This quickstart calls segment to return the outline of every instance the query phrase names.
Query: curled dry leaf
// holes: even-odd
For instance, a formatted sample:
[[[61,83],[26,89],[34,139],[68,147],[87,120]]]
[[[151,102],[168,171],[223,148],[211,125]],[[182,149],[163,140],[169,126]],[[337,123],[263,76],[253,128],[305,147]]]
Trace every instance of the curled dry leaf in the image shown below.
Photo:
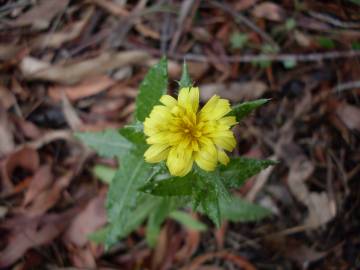
[[[0,101],[0,150],[0,157],[11,152],[14,149],[15,145],[11,127],[8,118],[7,112],[2,103],[2,101]]]
[[[0,106],[3,106],[5,109],[6,110],[13,106],[14,105],[16,101],[14,96],[8,89],[1,85],[0,86]]]
[[[1,162],[1,172],[2,186],[3,190],[0,192],[5,193],[11,192],[14,186],[12,182],[12,176],[15,169],[19,168],[23,168],[31,173],[35,173],[38,168],[40,163],[39,156],[36,150],[32,148],[28,147],[24,147],[8,155],[6,159]]]
[[[62,30],[57,32],[51,33],[46,33],[38,37],[31,42],[31,48],[59,48],[65,43],[75,39],[80,35],[84,28],[86,26],[94,11],[94,8],[89,8],[85,13],[85,14],[81,20],[70,25],[69,25]],[[57,2],[63,2],[62,0]]]
[[[9,21],[7,22],[10,26],[17,27],[30,26],[37,30],[43,30],[48,28],[53,18],[67,7],[69,0],[61,0],[63,1],[55,0],[42,0],[39,4],[35,5],[28,11],[21,15],[14,21]]]
[[[147,52],[134,50],[133,51],[117,52],[105,52],[94,58],[83,60],[79,62],[74,62],[62,64],[52,65],[43,61],[30,57],[25,57],[20,64],[20,69],[26,79],[33,80],[37,79],[51,81],[66,84],[74,84],[87,78],[102,74],[113,69],[130,65],[141,64],[145,62],[149,57]]]
[[[283,21],[285,18],[285,12],[283,8],[276,4],[271,2],[264,2],[255,6],[253,10],[252,11],[253,16],[260,18],[262,18],[274,21]]]
[[[105,195],[101,194],[91,200],[83,210],[76,216],[67,230],[64,237],[64,242],[70,243],[79,247],[84,247],[88,242],[88,236],[92,233],[106,224],[106,213],[104,205],[105,201]]]
[[[58,86],[50,87],[48,91],[49,91],[49,96],[56,101],[62,100],[62,92],[65,92],[67,98],[71,101],[76,101],[89,96],[95,95],[107,89],[116,83],[116,82],[107,76],[97,77],[88,79],[81,83],[73,86]]]
[[[62,192],[70,183],[73,177],[73,172],[68,172],[68,173],[56,180],[53,185],[44,190],[40,193],[34,199],[31,204],[23,209],[26,216],[33,217],[39,216],[45,213],[52,207],[56,204],[57,201],[61,198]]]
[[[360,132],[360,110],[358,107],[344,103],[343,102],[336,110],[336,114],[347,127],[352,130],[356,130]]]
[[[10,230],[7,246],[2,250],[0,252],[0,267],[7,267],[14,263],[23,256],[28,249],[49,243],[59,235],[66,227],[76,213],[77,209],[72,209],[60,214],[51,214],[36,218],[15,217],[6,221],[1,224],[2,227]]]
[[[239,269],[250,270],[256,270],[255,266],[248,261],[243,257],[239,255],[234,254],[229,251],[223,250],[224,251],[215,252],[211,252],[201,255],[197,257],[187,266],[181,269],[182,270],[195,270],[200,269],[201,266],[207,261],[217,258],[225,260],[230,261],[236,265]]]
[[[50,186],[53,180],[52,172],[51,171],[51,167],[48,165],[42,165],[37,171],[32,178],[28,187],[27,191],[26,191],[23,203],[24,206],[28,205],[42,192]]]
[[[244,100],[248,100],[255,99],[261,97],[265,93],[268,88],[266,84],[260,81],[253,81],[249,82],[245,82],[241,83],[233,82],[228,85],[224,84],[211,84],[201,85],[200,97],[203,102],[211,98],[215,94],[217,94],[224,98],[231,100],[233,102],[238,102]]]

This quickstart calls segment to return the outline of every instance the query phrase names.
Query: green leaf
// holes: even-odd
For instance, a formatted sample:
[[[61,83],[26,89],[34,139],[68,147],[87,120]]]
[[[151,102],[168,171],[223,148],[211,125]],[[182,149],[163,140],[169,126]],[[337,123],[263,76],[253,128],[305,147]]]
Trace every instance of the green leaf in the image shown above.
[[[113,168],[108,166],[101,165],[97,165],[93,168],[93,172],[97,178],[98,178],[102,181],[107,184],[110,184],[116,173],[116,169]]]
[[[248,35],[244,33],[236,32],[235,32],[231,34],[230,39],[231,48],[236,49],[242,49],[248,42]]]
[[[173,177],[165,180],[157,181],[154,180],[149,182],[142,186],[139,190],[143,192],[158,196],[188,196],[192,194],[192,188],[194,179],[191,177],[191,173],[184,177]]]
[[[154,247],[157,241],[158,236],[160,232],[161,226],[169,214],[176,206],[176,200],[172,198],[167,197],[163,197],[159,205],[150,213],[147,225],[146,232],[146,239],[149,246]]]
[[[216,188],[209,188],[207,193],[200,203],[205,213],[214,223],[217,227],[220,227],[221,223],[221,216],[219,204],[219,197],[215,189]]]
[[[142,154],[136,153],[129,153],[121,162],[120,170],[118,170],[110,186],[108,193],[106,204],[109,224],[116,224],[116,226],[112,226],[107,239],[106,243],[111,245],[113,239],[116,239],[120,235],[122,235],[136,205],[138,194],[138,189],[147,181],[151,171],[150,165],[144,161]]]
[[[294,58],[290,58],[286,60],[285,60],[282,62],[283,66],[287,69],[291,69],[295,67],[296,67],[297,63],[297,62]]]
[[[221,218],[219,204],[219,200],[220,194],[218,187],[214,183],[213,179],[209,178],[208,174],[200,169],[195,170],[196,175],[196,179],[194,181],[194,190],[193,188],[194,204],[193,209],[196,209],[199,204],[201,205],[203,211],[214,223],[218,227],[220,226]]]
[[[243,222],[256,221],[271,215],[271,211],[267,209],[257,205],[253,204],[242,199],[234,195],[229,203],[229,201],[220,200],[220,209],[222,220],[229,220],[235,222]]]
[[[351,2],[355,4],[360,5],[360,0],[348,0]]]
[[[97,243],[102,243],[108,247],[117,242],[121,238],[125,237],[140,226],[151,212],[157,208],[160,203],[160,199],[156,197],[150,196],[145,194],[139,195],[139,196],[138,202],[136,208],[132,211],[131,216],[125,226],[125,227],[120,234],[116,235],[111,234],[115,227],[122,225],[122,221],[119,220],[121,224],[117,224],[117,222],[112,223],[90,235],[89,239]]]
[[[134,147],[136,147],[138,151],[144,153],[146,149],[148,146],[146,142],[145,134],[143,132],[143,124],[140,122],[130,125],[126,125],[126,126],[120,129],[120,134],[130,142],[134,144]]]
[[[136,119],[143,122],[150,113],[154,105],[158,104],[159,100],[162,95],[166,94],[168,82],[167,61],[165,57],[163,57],[158,64],[154,65],[149,71],[142,82],[140,86],[140,91],[136,100]]]
[[[188,213],[184,212],[185,211],[180,211],[174,210],[176,211],[171,212],[169,216],[171,218],[178,222],[184,226],[191,230],[202,231],[203,231],[207,230],[207,226],[203,223],[197,220]]]
[[[191,87],[193,85],[189,74],[187,65],[185,61],[183,63],[182,69],[182,73],[181,78],[179,82],[179,86],[181,90],[181,88]]]
[[[270,160],[260,160],[240,157],[238,158],[232,158],[226,166],[222,165],[220,167],[221,174],[225,181],[225,185],[229,188],[237,188],[242,186],[247,179],[255,175],[264,169],[271,165],[277,164],[277,162]]]
[[[93,149],[100,155],[106,157],[121,157],[126,155],[133,147],[131,143],[126,139],[116,130],[110,129],[100,132],[93,132],[75,133],[75,136],[79,139],[85,144]]]
[[[232,111],[227,115],[234,116],[236,116],[236,121],[240,122],[243,118],[250,114],[253,110],[263,105],[269,101],[271,99],[256,99],[258,100],[249,101],[238,104],[232,107]]]
[[[352,42],[352,46],[351,44],[353,50],[360,50],[360,42],[357,42],[356,41]],[[360,3],[360,0],[359,1]]]
[[[320,46],[326,49],[331,49],[335,48],[335,42],[333,40],[326,37],[319,37],[317,40]]]

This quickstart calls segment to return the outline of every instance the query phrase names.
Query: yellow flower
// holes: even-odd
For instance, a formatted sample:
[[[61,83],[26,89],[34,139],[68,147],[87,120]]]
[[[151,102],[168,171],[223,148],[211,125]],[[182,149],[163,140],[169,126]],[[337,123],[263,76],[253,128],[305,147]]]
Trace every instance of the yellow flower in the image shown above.
[[[196,86],[190,88],[182,88],[179,93],[177,100],[169,95],[163,95],[159,101],[164,105],[156,105],[144,122],[144,132],[147,137],[147,143],[151,145],[144,154],[146,161],[150,163],[156,163],[166,159],[166,164],[171,174],[175,176],[183,176],[190,172],[194,161],[201,168],[206,171],[212,171],[216,168],[218,161],[225,165],[230,161],[224,150],[231,151],[235,148],[236,142],[234,135],[230,128],[237,123],[235,116],[226,116],[231,110],[229,100],[221,99],[216,94],[209,100],[201,110],[198,110],[199,106],[199,90]]]

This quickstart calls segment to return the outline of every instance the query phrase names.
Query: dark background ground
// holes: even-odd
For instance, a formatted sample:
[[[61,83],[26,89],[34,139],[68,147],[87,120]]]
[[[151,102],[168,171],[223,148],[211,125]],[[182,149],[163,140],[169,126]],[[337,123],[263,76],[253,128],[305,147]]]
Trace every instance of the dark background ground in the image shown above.
[[[232,1],[187,1],[57,0],[2,0],[0,8],[0,144],[1,171],[0,192],[0,266],[11,269],[61,269],[72,266],[80,269],[360,269],[359,211],[360,207],[359,183],[360,167],[359,135],[360,131],[360,4],[359,0],[337,1],[260,1],[254,0]],[[272,98],[271,102],[259,110],[236,129],[240,144],[234,154],[279,160],[280,164],[251,179],[237,194],[271,209],[275,215],[257,223],[226,223],[218,231],[214,228],[204,233],[189,231],[170,220],[165,223],[155,250],[146,247],[143,227],[105,255],[102,247],[88,241],[86,235],[102,226],[106,221],[103,204],[106,187],[91,174],[93,164],[116,164],[112,161],[96,157],[72,137],[72,131],[99,130],[121,126],[130,121],[138,86],[149,66],[157,61],[163,53],[169,56],[169,70],[172,81],[179,78],[182,60],[187,58],[192,78],[201,89],[203,101],[216,92],[234,102],[263,98]]]

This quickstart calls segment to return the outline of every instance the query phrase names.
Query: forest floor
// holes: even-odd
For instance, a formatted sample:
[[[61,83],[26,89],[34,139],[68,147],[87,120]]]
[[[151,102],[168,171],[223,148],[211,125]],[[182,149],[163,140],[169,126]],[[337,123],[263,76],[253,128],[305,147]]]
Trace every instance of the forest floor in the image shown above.
[[[2,0],[0,9],[0,268],[9,269],[109,269],[213,269],[360,269],[360,0],[306,1],[289,0],[273,1],[244,0],[240,1],[159,0],[155,1],[97,0]],[[95,131],[120,127],[131,121],[139,84],[151,65],[157,62],[162,55],[167,55],[172,88],[179,79],[183,60],[188,62],[191,77],[200,88],[202,102],[216,93],[234,103],[261,98],[272,98],[270,102],[255,112],[235,129],[239,144],[233,155],[277,159],[279,163],[249,180],[236,194],[271,210],[273,216],[256,222],[239,223],[226,222],[218,229],[204,218],[199,217],[210,226],[206,232],[189,231],[172,220],[165,221],[156,247],[152,249],[146,245],[142,226],[105,254],[104,248],[88,240],[87,235],[107,224],[104,203],[107,186],[93,174],[95,164],[117,165],[114,160],[98,157],[73,137],[73,131]]]

